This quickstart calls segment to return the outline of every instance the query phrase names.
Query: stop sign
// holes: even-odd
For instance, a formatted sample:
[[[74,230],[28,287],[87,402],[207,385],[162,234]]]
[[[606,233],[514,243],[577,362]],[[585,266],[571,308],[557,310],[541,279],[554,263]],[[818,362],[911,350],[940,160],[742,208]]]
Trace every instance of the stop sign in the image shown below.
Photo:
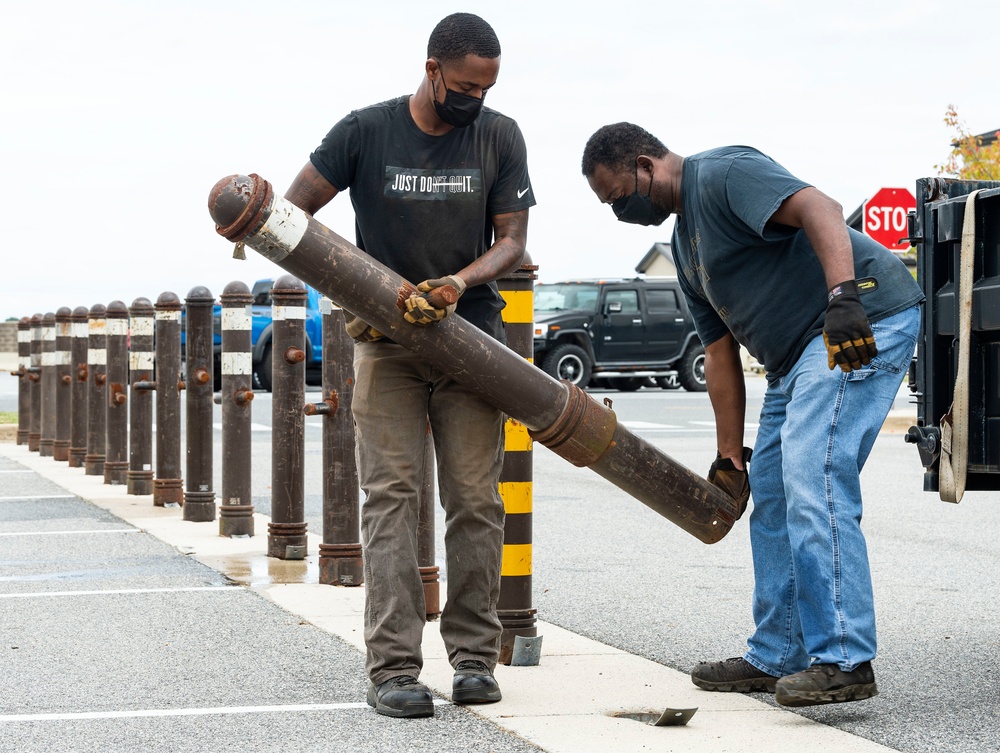
[[[908,240],[899,241],[907,235],[907,215],[909,211],[915,209],[916,203],[914,195],[906,188],[882,188],[863,204],[863,232],[891,250],[902,250],[908,248],[909,244]]]

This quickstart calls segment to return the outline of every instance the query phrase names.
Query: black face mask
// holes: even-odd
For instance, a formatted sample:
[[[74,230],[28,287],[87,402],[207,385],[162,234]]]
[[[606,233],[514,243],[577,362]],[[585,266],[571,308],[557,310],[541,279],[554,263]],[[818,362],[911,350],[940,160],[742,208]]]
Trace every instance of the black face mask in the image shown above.
[[[439,103],[436,99],[436,86],[434,86],[434,107],[439,118],[446,123],[457,128],[463,128],[472,124],[480,114],[483,106],[485,95],[481,98],[477,98],[470,95],[448,89],[442,71],[442,82],[446,89],[446,95],[443,103]]]
[[[670,214],[670,210],[664,210],[656,206],[651,199],[652,181],[651,177],[649,190],[645,196],[638,192],[637,171],[638,167],[636,163],[636,190],[631,194],[620,198],[612,202],[612,209],[619,221],[647,226],[652,225],[657,226],[663,223]]]

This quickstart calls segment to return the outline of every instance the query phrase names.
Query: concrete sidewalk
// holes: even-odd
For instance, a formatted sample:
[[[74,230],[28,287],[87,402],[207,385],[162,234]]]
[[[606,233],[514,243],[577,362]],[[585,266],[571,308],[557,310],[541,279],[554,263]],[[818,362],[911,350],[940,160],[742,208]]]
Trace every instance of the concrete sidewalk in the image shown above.
[[[774,753],[817,749],[865,752],[889,749],[744,695],[702,692],[692,685],[687,675],[642,658],[580,636],[541,621],[537,630],[543,641],[540,665],[529,667],[498,667],[496,674],[505,695],[501,703],[464,710],[449,705],[452,670],[448,665],[435,622],[427,625],[424,644],[425,664],[421,679],[442,698],[442,707],[464,715],[476,715],[551,753],[579,753],[638,750],[735,752],[762,748]],[[286,562],[265,557],[267,519],[258,515],[255,538],[231,539],[218,536],[218,524],[183,522],[179,508],[154,508],[151,496],[128,495],[124,486],[108,486],[100,479],[13,444],[0,444],[0,456],[168,544],[178,559],[194,558],[231,582],[264,596],[287,613],[356,647],[359,666],[363,643],[363,588],[339,588],[317,584],[318,537],[311,535],[307,561]],[[624,713],[660,713],[666,708],[699,709],[687,726],[659,727],[613,715]],[[357,711],[374,727],[396,733],[412,722],[386,719],[365,708]],[[154,711],[163,707],[167,698],[136,698],[129,707]],[[51,547],[53,562],[58,558],[56,537],[39,537],[38,546]],[[351,677],[357,702],[363,705],[364,677]],[[0,727],[20,716],[0,710]],[[0,475],[0,499],[11,500]],[[204,605],[192,597],[189,609],[204,609]],[[472,746],[468,750],[499,749],[482,741],[487,747]],[[22,708],[17,704],[1,703],[0,708]],[[129,630],[122,630],[121,641],[128,641]],[[315,749],[345,750],[336,746]],[[5,529],[0,515],[0,534]]]

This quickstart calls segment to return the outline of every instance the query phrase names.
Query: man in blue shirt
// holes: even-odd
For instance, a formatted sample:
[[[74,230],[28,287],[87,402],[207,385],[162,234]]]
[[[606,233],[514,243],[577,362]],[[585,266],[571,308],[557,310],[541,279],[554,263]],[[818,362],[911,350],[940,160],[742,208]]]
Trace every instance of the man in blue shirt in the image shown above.
[[[774,691],[779,704],[794,706],[861,700],[878,694],[871,662],[877,651],[871,576],[861,522],[860,472],[889,410],[914,351],[922,292],[902,263],[888,249],[847,227],[839,204],[753,148],[738,145],[714,149],[685,158],[670,152],[656,137],[632,123],[618,123],[600,128],[586,143],[582,170],[600,201],[610,204],[619,221],[655,226],[676,213],[672,249],[681,284],[706,351],[706,380],[716,418],[718,453],[707,478],[746,505],[753,488],[754,508],[749,520],[755,577],[753,612],[756,627],[744,656],[695,666],[692,682],[708,691]],[[768,381],[754,450],[744,447],[745,389],[739,344],[765,366]]]

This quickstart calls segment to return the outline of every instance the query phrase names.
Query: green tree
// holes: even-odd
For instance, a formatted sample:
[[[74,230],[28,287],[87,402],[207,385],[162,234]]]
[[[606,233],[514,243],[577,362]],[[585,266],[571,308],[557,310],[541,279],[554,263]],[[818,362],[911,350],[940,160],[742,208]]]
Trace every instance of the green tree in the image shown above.
[[[952,150],[945,164],[935,166],[940,175],[967,180],[1000,180],[1000,131],[993,132],[992,138],[985,138],[988,134],[975,135],[970,132],[966,123],[960,119],[955,105],[949,105],[944,118],[944,123],[956,132],[952,144]]]

